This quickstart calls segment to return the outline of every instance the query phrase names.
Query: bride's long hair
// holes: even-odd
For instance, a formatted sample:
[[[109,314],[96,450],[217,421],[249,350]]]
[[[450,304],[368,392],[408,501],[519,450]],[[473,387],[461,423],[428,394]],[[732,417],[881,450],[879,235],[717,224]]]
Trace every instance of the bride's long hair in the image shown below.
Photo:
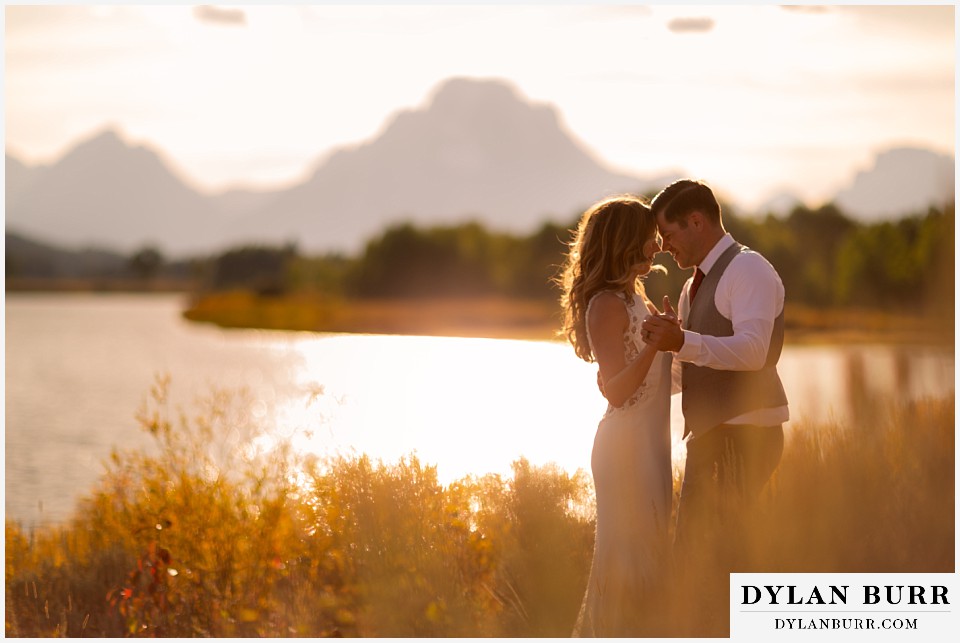
[[[636,293],[645,294],[642,282],[631,275],[631,269],[643,260],[643,244],[656,235],[656,220],[647,203],[639,197],[628,195],[618,195],[603,200],[590,207],[582,216],[574,237],[570,244],[563,270],[558,281],[562,291],[561,301],[564,317],[561,331],[572,345],[580,358],[588,362],[596,361],[587,338],[586,308],[593,295],[605,290],[618,291],[630,296]],[[651,265],[651,270],[663,271],[663,267]]]

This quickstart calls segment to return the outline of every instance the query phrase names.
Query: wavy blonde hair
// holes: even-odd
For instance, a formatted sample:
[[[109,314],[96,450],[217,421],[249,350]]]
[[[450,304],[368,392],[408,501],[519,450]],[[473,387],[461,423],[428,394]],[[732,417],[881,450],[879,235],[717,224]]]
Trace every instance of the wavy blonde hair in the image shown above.
[[[646,202],[641,198],[629,195],[618,195],[603,200],[590,207],[582,216],[570,246],[559,282],[562,292],[563,325],[561,332],[573,346],[577,355],[587,362],[595,361],[587,336],[586,308],[593,295],[606,290],[622,292],[627,295],[645,294],[641,280],[631,278],[631,268],[643,260],[643,244],[657,234],[656,220]],[[651,266],[651,270],[663,271],[662,266]]]

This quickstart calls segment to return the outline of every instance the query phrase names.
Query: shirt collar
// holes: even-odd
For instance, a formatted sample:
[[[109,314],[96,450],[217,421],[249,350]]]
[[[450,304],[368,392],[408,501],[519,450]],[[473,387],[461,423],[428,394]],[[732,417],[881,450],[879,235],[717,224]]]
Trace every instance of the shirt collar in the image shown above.
[[[703,272],[707,274],[723,252],[736,243],[730,234],[726,233],[715,245],[706,256],[702,262],[697,267]]]

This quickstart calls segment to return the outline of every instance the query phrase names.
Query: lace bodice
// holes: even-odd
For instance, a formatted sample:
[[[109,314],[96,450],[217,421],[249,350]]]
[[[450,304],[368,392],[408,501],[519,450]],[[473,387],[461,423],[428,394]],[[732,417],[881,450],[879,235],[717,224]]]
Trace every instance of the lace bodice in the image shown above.
[[[625,359],[628,363],[638,358],[643,342],[641,335],[641,324],[644,318],[649,314],[643,296],[637,293],[630,297],[619,291],[616,295],[623,301],[628,315],[628,326],[623,335]],[[619,407],[608,406],[607,414],[623,410],[634,406],[646,397],[659,385],[662,374],[662,361],[664,357],[662,353],[658,353],[654,359],[644,381],[625,403]],[[590,311],[596,299],[602,293],[598,293],[591,298],[587,308],[587,318],[589,319]],[[593,341],[587,323],[587,338],[593,351]]]

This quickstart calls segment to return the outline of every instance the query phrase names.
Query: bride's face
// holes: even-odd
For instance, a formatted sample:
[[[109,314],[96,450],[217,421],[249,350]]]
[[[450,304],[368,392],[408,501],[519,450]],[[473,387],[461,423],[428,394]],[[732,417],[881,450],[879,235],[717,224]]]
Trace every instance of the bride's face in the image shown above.
[[[661,247],[658,238],[655,234],[652,238],[646,240],[641,247],[641,256],[637,263],[634,264],[631,269],[637,277],[647,274],[651,269],[655,255],[661,251]]]

